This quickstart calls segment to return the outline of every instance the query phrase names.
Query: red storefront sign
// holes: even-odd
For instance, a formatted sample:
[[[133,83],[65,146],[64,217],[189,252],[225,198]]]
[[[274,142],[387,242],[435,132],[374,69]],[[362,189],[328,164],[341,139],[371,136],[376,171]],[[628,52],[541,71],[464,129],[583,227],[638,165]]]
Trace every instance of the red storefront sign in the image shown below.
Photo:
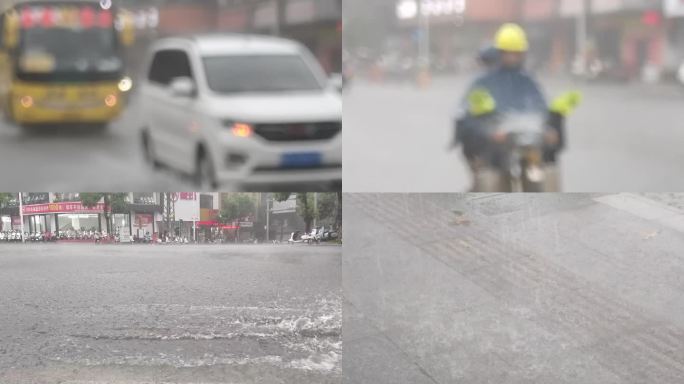
[[[468,1],[465,11],[465,15],[466,21],[470,21],[475,22],[479,21],[506,22],[515,19],[518,14],[519,5],[518,1],[510,0],[477,0],[477,1]]]
[[[645,11],[642,15],[642,22],[644,25],[651,26],[660,26],[662,23],[662,16],[660,12],[658,11]]]
[[[249,16],[245,8],[240,10],[223,10],[219,11],[218,18],[218,25],[219,29],[225,30],[238,31],[243,31],[248,29],[249,23]]]
[[[219,214],[219,210],[207,209],[200,209],[200,221],[216,221],[217,218]]]
[[[63,202],[59,203],[54,203],[23,206],[23,214],[39,214],[62,213],[103,213],[105,207],[103,203],[99,203],[93,207],[85,207],[79,202]]]
[[[159,8],[159,23],[158,27],[161,32],[165,34],[176,34],[205,32],[215,29],[216,20],[215,9],[198,4],[200,2],[186,2],[189,4],[166,4]]]
[[[135,217],[135,226],[140,228],[148,226],[152,224],[153,220],[153,215],[151,214],[136,214]]]
[[[197,193],[195,192],[180,192],[179,195],[179,199],[182,200],[187,200],[192,201],[196,200],[197,196]]]
[[[195,224],[199,227],[212,227],[224,229],[236,229],[239,227],[236,225],[223,225],[220,223],[216,221],[199,221]]]
[[[523,8],[523,15],[526,20],[541,20],[550,19],[554,14],[556,10],[556,3],[551,0],[525,0]]]

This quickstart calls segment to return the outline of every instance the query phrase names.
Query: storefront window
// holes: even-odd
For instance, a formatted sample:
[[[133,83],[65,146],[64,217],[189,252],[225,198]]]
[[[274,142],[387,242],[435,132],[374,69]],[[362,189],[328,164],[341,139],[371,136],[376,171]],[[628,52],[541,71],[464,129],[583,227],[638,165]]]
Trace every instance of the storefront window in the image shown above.
[[[115,233],[130,233],[130,216],[127,214],[112,214],[112,221],[113,225],[112,230]]]
[[[0,219],[0,231],[8,231],[12,230],[12,218],[9,216],[2,216]]]
[[[48,232],[47,217],[46,215],[37,215],[33,216],[29,216],[28,221],[28,226],[27,230],[32,233],[43,233]]]
[[[95,231],[100,231],[99,220],[99,214],[59,214],[58,217],[60,232],[72,232]]]
[[[154,193],[134,193],[133,196],[133,203],[136,204],[144,204],[153,205],[157,204]]]

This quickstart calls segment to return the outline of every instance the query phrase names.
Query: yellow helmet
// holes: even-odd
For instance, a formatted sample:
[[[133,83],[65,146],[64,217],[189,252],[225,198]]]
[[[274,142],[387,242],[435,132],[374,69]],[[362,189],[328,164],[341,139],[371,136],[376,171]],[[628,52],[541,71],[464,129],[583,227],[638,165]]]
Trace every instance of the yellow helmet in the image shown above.
[[[524,52],[528,51],[529,45],[525,30],[517,24],[507,23],[500,27],[495,38],[495,45],[497,49],[510,52]]]

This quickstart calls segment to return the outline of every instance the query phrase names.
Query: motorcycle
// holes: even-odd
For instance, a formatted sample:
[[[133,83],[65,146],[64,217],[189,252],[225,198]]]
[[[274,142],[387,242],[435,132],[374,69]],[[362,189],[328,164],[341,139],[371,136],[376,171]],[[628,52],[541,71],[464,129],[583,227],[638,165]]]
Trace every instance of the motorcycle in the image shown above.
[[[544,158],[544,137],[546,126],[546,115],[536,113],[507,113],[496,117],[490,129],[504,134],[506,138],[502,143],[493,145],[492,152],[489,157],[497,159],[501,183],[505,185],[510,185],[510,192],[544,192],[546,177]]]
[[[304,242],[304,238],[307,235],[300,231],[294,231],[296,232],[292,232],[290,237],[288,240],[288,244],[293,244],[300,243]]]
[[[572,74],[576,79],[589,82],[602,81],[622,83],[629,80],[629,75],[623,67],[622,67],[613,60],[601,58],[586,59],[580,58],[576,58],[572,65]]]
[[[309,233],[306,233],[301,236],[301,240],[309,245],[314,244],[320,244],[322,232],[318,229],[317,228],[313,228]]]

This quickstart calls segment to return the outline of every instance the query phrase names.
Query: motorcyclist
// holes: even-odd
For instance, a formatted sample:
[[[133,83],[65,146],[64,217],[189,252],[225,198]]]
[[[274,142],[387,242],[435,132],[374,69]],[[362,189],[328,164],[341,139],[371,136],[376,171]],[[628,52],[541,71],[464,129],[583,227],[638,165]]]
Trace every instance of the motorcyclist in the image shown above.
[[[499,53],[495,46],[491,45],[488,45],[480,49],[478,53],[478,62],[481,68],[486,72],[493,70],[498,66],[499,60]]]
[[[559,190],[559,174],[556,162],[557,153],[564,147],[564,118],[579,97],[575,93],[566,95],[550,107],[537,83],[525,71],[523,67],[529,44],[524,30],[516,24],[504,24],[497,33],[495,39],[495,47],[498,54],[496,67],[482,75],[471,85],[461,105],[463,111],[457,120],[457,140],[463,144],[464,152],[473,173],[473,188],[474,192],[489,191],[498,191],[505,192],[510,190],[510,183],[502,179],[495,160],[487,157],[487,149],[493,144],[500,144],[507,140],[507,135],[503,132],[490,133],[485,127],[497,114],[511,112],[536,113],[544,114],[549,116],[544,137],[545,145],[546,177],[545,190],[551,192]]]

